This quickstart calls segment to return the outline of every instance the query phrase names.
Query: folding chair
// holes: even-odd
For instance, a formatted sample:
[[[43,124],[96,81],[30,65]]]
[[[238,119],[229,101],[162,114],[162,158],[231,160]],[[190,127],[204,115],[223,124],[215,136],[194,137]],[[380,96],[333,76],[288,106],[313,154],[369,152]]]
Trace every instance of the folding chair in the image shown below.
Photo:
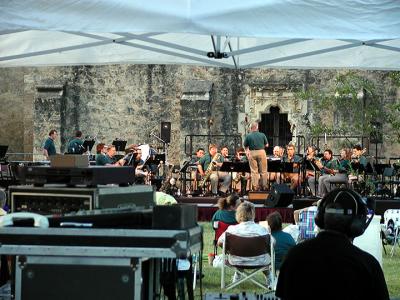
[[[392,248],[390,252],[391,256],[392,257],[393,257],[396,245],[400,246],[399,236],[400,234],[400,209],[389,209],[385,211],[384,216],[384,226],[385,228],[384,233],[384,237],[386,244],[391,245],[392,245]],[[385,252],[386,254],[386,250],[384,247]]]
[[[227,232],[225,238],[222,256],[223,262],[221,268],[221,289],[228,290],[242,283],[247,280],[249,280],[258,286],[266,290],[270,290],[270,286],[274,288],[276,279],[275,274],[275,256],[273,243],[271,241],[271,236],[269,235],[246,237],[238,236]],[[229,263],[229,257],[232,255],[242,257],[252,257],[261,255],[263,254],[269,254],[271,258],[269,264],[255,265],[237,265]],[[226,286],[225,283],[225,268],[230,268],[236,271],[241,277],[240,279]],[[269,270],[271,275],[271,281],[268,286],[266,278],[262,283],[254,277],[260,273],[264,278],[263,272]]]
[[[219,238],[227,229],[232,224],[228,224],[221,221],[214,221],[213,224],[213,228],[215,232],[213,244],[214,244],[214,255],[217,255],[218,247],[217,243]]]
[[[295,242],[298,242],[315,237],[317,235],[315,222],[314,220],[317,213],[317,208],[316,206],[312,206],[304,210],[302,210],[299,214],[299,220],[298,224],[299,228],[299,233],[298,240]]]

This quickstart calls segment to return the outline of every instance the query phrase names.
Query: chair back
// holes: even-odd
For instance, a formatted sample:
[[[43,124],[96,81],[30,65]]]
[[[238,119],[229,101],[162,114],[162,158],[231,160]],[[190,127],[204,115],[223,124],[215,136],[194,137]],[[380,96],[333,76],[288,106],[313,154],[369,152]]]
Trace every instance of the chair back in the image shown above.
[[[213,224],[213,228],[215,232],[214,235],[214,242],[213,240],[214,248],[214,255],[217,255],[218,249],[217,243],[219,238],[227,229],[231,224],[228,224],[221,221],[214,221]]]
[[[237,256],[244,257],[252,257],[261,255],[266,254],[270,254],[270,244],[271,240],[270,235],[254,236],[247,237],[239,236],[227,232],[225,238],[225,249],[226,253]]]
[[[225,232],[230,225],[232,225],[233,224],[228,224],[221,221],[216,221],[213,223],[213,227],[215,231],[215,240],[218,240],[221,235]]]
[[[316,233],[315,229],[316,225],[314,220],[317,213],[317,208],[315,207],[311,207],[306,210],[302,210],[299,214],[299,224],[298,222],[299,230],[299,240],[303,240],[308,239],[315,237],[317,233]]]

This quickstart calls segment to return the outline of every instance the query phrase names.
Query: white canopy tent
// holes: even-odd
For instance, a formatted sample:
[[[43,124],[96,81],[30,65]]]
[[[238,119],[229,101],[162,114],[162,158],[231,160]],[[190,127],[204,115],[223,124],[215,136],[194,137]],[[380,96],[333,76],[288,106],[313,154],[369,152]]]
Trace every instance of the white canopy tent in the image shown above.
[[[2,0],[0,4],[0,67],[131,63],[138,64],[191,64],[232,68],[251,68],[258,67],[281,68],[346,68],[392,70],[400,70],[400,1],[396,0],[235,0],[222,0],[218,1],[202,0],[193,1],[187,0],[76,0]]]

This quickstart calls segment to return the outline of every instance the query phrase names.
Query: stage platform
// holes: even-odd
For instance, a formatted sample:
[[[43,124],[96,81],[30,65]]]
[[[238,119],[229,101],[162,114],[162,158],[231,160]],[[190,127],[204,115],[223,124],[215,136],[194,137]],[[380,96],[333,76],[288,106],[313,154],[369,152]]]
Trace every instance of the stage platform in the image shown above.
[[[265,220],[267,215],[275,211],[280,212],[284,223],[294,223],[293,215],[293,211],[313,205],[318,199],[303,197],[301,198],[295,198],[292,203],[292,207],[280,207],[268,208],[261,204],[255,204],[256,208],[256,222]],[[197,204],[198,208],[198,221],[204,222],[211,221],[212,216],[218,209],[217,205],[218,197],[207,197],[203,196],[189,197],[182,196],[176,199],[180,203],[185,204],[183,203]],[[375,198],[376,207],[375,214],[383,216],[384,212],[389,209],[400,209],[400,198],[384,199]]]
[[[179,197],[177,199],[178,203],[187,204],[197,204],[198,208],[198,221],[204,222],[211,221],[212,216],[218,209],[217,205],[218,197]],[[279,211],[282,217],[284,223],[293,223],[293,208],[267,208],[260,204],[255,204],[256,208],[256,222],[265,221],[267,215],[275,211]]]

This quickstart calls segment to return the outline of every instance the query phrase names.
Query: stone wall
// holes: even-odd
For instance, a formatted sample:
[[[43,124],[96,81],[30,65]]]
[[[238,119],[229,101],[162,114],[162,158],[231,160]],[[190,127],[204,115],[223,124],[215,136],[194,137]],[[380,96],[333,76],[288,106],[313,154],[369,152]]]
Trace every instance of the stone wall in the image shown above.
[[[278,106],[282,112],[287,112],[294,136],[307,134],[303,116],[319,114],[332,118],[332,114],[314,111],[310,101],[297,101],[294,92],[312,87],[323,89],[330,84],[337,74],[345,71],[329,70],[276,70],[258,69],[242,71],[191,66],[159,65],[109,65],[107,66],[89,66],[30,68],[0,68],[0,100],[1,108],[0,144],[8,144],[11,152],[33,152],[37,154],[33,159],[42,159],[41,146],[52,127],[60,131],[59,139],[55,142],[59,152],[64,152],[67,143],[77,129],[82,130],[85,136],[96,137],[98,142],[110,143],[116,138],[126,139],[130,143],[144,143],[153,144],[156,148],[161,146],[151,134],[159,134],[161,121],[171,122],[172,133],[169,148],[169,162],[177,164],[186,158],[186,153],[194,152],[197,146],[207,147],[208,142],[215,142],[220,145],[227,144],[232,150],[240,145],[240,137],[246,133],[250,122],[260,118],[262,113],[268,113],[270,106]],[[385,72],[362,71],[358,73],[376,82],[384,101],[400,101],[398,88],[393,87]],[[400,147],[395,143],[387,143],[379,149],[379,155],[399,156]],[[188,148],[189,135],[201,135],[192,137],[193,149]]]

